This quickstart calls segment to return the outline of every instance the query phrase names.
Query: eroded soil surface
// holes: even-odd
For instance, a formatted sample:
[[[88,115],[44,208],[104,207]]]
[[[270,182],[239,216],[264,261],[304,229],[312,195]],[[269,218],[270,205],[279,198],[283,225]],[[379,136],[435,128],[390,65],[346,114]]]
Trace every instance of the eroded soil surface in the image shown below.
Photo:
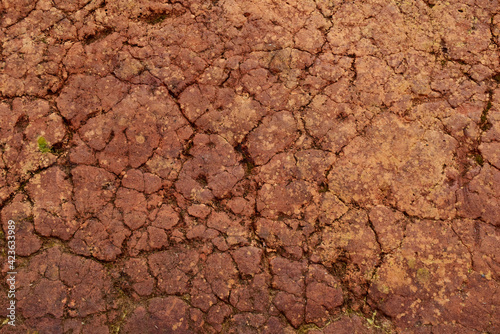
[[[17,222],[17,327],[2,325],[0,333],[364,333],[500,333],[500,7],[496,0],[368,0],[215,1],[105,0],[5,0],[0,4],[0,174],[2,290],[0,316],[7,316],[7,267],[5,235],[9,218]]]

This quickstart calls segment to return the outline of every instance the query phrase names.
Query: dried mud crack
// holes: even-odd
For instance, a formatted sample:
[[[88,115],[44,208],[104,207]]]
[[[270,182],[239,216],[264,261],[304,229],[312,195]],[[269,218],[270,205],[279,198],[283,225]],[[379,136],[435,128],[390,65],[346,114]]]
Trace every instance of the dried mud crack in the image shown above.
[[[426,1],[372,0],[238,1],[26,0],[0,2],[0,168],[1,252],[0,317],[0,333],[78,333],[115,334],[158,333],[500,333],[500,5],[497,0]],[[8,242],[9,220],[16,221],[16,327],[9,325]]]

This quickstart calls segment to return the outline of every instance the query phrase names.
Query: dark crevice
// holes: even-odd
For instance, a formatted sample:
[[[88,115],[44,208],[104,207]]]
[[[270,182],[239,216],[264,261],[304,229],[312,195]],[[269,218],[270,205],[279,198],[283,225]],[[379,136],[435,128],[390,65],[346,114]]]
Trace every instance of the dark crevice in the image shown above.
[[[249,176],[250,174],[251,176],[252,172],[256,165],[248,150],[248,147],[245,145],[240,143],[234,147],[235,151],[241,154],[244,157],[239,161],[244,167],[245,171],[245,175]]]
[[[88,45],[96,42],[102,39],[103,39],[114,32],[114,29],[110,27],[105,27],[107,28],[102,29],[93,34],[85,36],[83,39],[83,43]]]

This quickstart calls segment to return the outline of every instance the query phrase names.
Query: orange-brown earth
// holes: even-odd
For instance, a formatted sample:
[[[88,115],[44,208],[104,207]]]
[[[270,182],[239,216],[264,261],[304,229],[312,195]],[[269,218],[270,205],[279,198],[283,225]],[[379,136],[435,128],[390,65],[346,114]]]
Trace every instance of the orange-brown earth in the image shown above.
[[[17,327],[2,323],[0,333],[399,333],[500,333],[500,6],[497,0],[368,0],[214,1],[108,0],[4,0],[0,5],[0,198],[2,223],[0,316],[7,316],[7,265],[5,236],[9,218],[17,223]]]

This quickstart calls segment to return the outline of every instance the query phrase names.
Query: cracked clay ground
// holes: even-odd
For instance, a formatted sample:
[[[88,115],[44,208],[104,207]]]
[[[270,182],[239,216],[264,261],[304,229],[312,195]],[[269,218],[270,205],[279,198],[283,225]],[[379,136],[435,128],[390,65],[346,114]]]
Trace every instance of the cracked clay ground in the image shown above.
[[[2,0],[0,7],[0,200],[2,231],[0,235],[0,333],[97,334],[188,333],[308,333],[312,334],[391,333],[500,333],[500,6],[497,0],[184,0]],[[16,222],[16,327],[8,325],[7,240],[9,219]]]

